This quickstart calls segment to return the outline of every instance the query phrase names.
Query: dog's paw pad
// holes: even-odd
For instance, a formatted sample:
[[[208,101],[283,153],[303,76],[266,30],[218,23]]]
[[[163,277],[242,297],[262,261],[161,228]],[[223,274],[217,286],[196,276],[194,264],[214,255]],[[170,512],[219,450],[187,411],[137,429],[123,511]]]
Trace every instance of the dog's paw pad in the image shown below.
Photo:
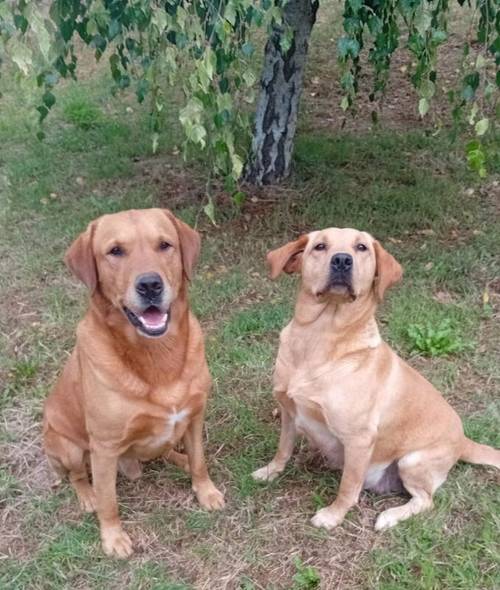
[[[341,524],[343,518],[337,514],[329,508],[324,508],[319,510],[311,520],[312,525],[318,528],[324,528],[330,530]]]
[[[96,506],[97,504],[95,495],[93,491],[89,486],[89,491],[80,491],[78,494],[79,508],[80,506],[81,511],[88,513],[92,513],[96,511]]]
[[[133,552],[132,542],[127,533],[121,529],[115,529],[104,531],[102,534],[102,543],[104,552],[107,556],[123,559],[131,556]]]
[[[201,489],[196,492],[197,497],[199,502],[201,506],[207,510],[220,510],[225,506],[225,502],[223,493],[218,490],[212,483],[211,485]]]
[[[389,510],[381,513],[377,518],[375,525],[375,531],[382,531],[390,528],[396,525],[399,520],[392,515],[388,514]]]
[[[266,482],[274,480],[279,474],[279,472],[273,469],[269,465],[256,470],[252,474],[252,478],[257,481],[262,482]]]

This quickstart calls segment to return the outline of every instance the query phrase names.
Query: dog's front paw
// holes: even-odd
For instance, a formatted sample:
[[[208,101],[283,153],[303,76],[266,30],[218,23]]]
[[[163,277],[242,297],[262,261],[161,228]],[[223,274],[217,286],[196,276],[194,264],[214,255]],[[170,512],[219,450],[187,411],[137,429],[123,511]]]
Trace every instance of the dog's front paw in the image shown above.
[[[266,482],[274,480],[278,476],[280,472],[271,462],[270,464],[258,469],[252,473],[253,479],[260,482]]]
[[[78,500],[80,508],[83,512],[90,513],[95,512],[96,510],[97,501],[92,487],[89,485],[84,487],[82,486],[77,492]]]
[[[318,528],[324,528],[330,530],[334,528],[342,523],[344,517],[335,510],[330,507],[326,507],[318,511],[315,515],[311,520],[312,525]]]
[[[217,510],[222,509],[225,505],[224,497],[223,493],[219,491],[211,481],[208,482],[197,486],[195,490],[196,495],[199,502],[202,507],[208,510]]]
[[[133,552],[132,541],[126,532],[120,527],[115,527],[111,528],[107,528],[101,532],[102,544],[104,553],[108,556],[123,559],[131,556]]]

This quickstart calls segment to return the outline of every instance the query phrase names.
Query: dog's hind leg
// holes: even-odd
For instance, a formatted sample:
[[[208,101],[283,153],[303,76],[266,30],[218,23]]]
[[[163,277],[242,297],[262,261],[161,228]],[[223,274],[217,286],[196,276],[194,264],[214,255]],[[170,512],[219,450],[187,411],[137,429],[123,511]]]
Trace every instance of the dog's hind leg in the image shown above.
[[[94,512],[96,508],[96,499],[91,485],[89,481],[86,459],[86,451],[70,440],[57,433],[49,426],[44,435],[44,445],[48,460],[52,468],[59,477],[67,476],[77,495],[80,507],[84,512]]]
[[[128,457],[120,457],[118,464],[118,468],[119,472],[130,480],[135,481],[141,477],[142,473],[142,466],[141,462],[137,459],[132,458]]]
[[[165,453],[164,457],[168,462],[173,464],[180,468],[187,473],[190,473],[189,459],[186,453],[182,453],[173,449]]]
[[[407,519],[414,515],[431,508],[433,504],[432,497],[436,490],[446,479],[448,472],[457,460],[452,449],[442,447],[437,449],[421,450],[412,452],[402,457],[398,462],[399,474],[403,484],[412,497],[406,504],[386,510],[378,516],[375,526],[376,531],[393,527],[399,522]]]

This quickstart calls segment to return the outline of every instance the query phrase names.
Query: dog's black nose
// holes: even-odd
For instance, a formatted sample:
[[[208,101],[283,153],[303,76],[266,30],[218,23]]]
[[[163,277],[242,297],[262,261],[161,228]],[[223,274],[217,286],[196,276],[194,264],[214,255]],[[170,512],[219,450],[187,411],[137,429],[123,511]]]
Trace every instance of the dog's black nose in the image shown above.
[[[137,277],[135,284],[136,291],[141,296],[149,300],[154,300],[162,294],[164,288],[162,279],[158,273],[152,272],[148,273],[145,273]]]
[[[346,272],[351,271],[353,263],[353,259],[351,255],[347,253],[337,253],[332,256],[331,261],[331,266],[332,270],[340,272]]]

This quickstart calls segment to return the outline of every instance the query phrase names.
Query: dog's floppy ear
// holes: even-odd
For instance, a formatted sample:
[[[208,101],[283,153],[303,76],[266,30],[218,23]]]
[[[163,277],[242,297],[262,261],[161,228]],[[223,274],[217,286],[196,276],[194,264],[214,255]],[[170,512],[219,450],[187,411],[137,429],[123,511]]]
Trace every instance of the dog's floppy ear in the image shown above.
[[[88,225],[87,229],[78,236],[67,251],[64,258],[64,262],[71,272],[88,287],[91,293],[95,291],[98,280],[96,263],[92,247],[92,243],[95,226],[94,221]]]
[[[300,271],[302,262],[302,254],[307,244],[309,237],[308,235],[304,234],[294,241],[288,243],[281,247],[269,252],[266,257],[270,270],[270,275],[271,279],[277,278],[281,272],[285,272],[289,274]]]
[[[380,244],[378,241],[374,241],[374,246],[376,258],[376,273],[374,285],[376,296],[379,302],[383,299],[386,290],[396,283],[402,278],[403,270],[401,266],[392,255],[387,252]]]
[[[201,240],[199,233],[188,225],[173,215],[171,211],[164,208],[164,212],[172,222],[176,228],[179,237],[184,274],[189,281],[192,278],[194,266],[195,266],[200,254]]]

